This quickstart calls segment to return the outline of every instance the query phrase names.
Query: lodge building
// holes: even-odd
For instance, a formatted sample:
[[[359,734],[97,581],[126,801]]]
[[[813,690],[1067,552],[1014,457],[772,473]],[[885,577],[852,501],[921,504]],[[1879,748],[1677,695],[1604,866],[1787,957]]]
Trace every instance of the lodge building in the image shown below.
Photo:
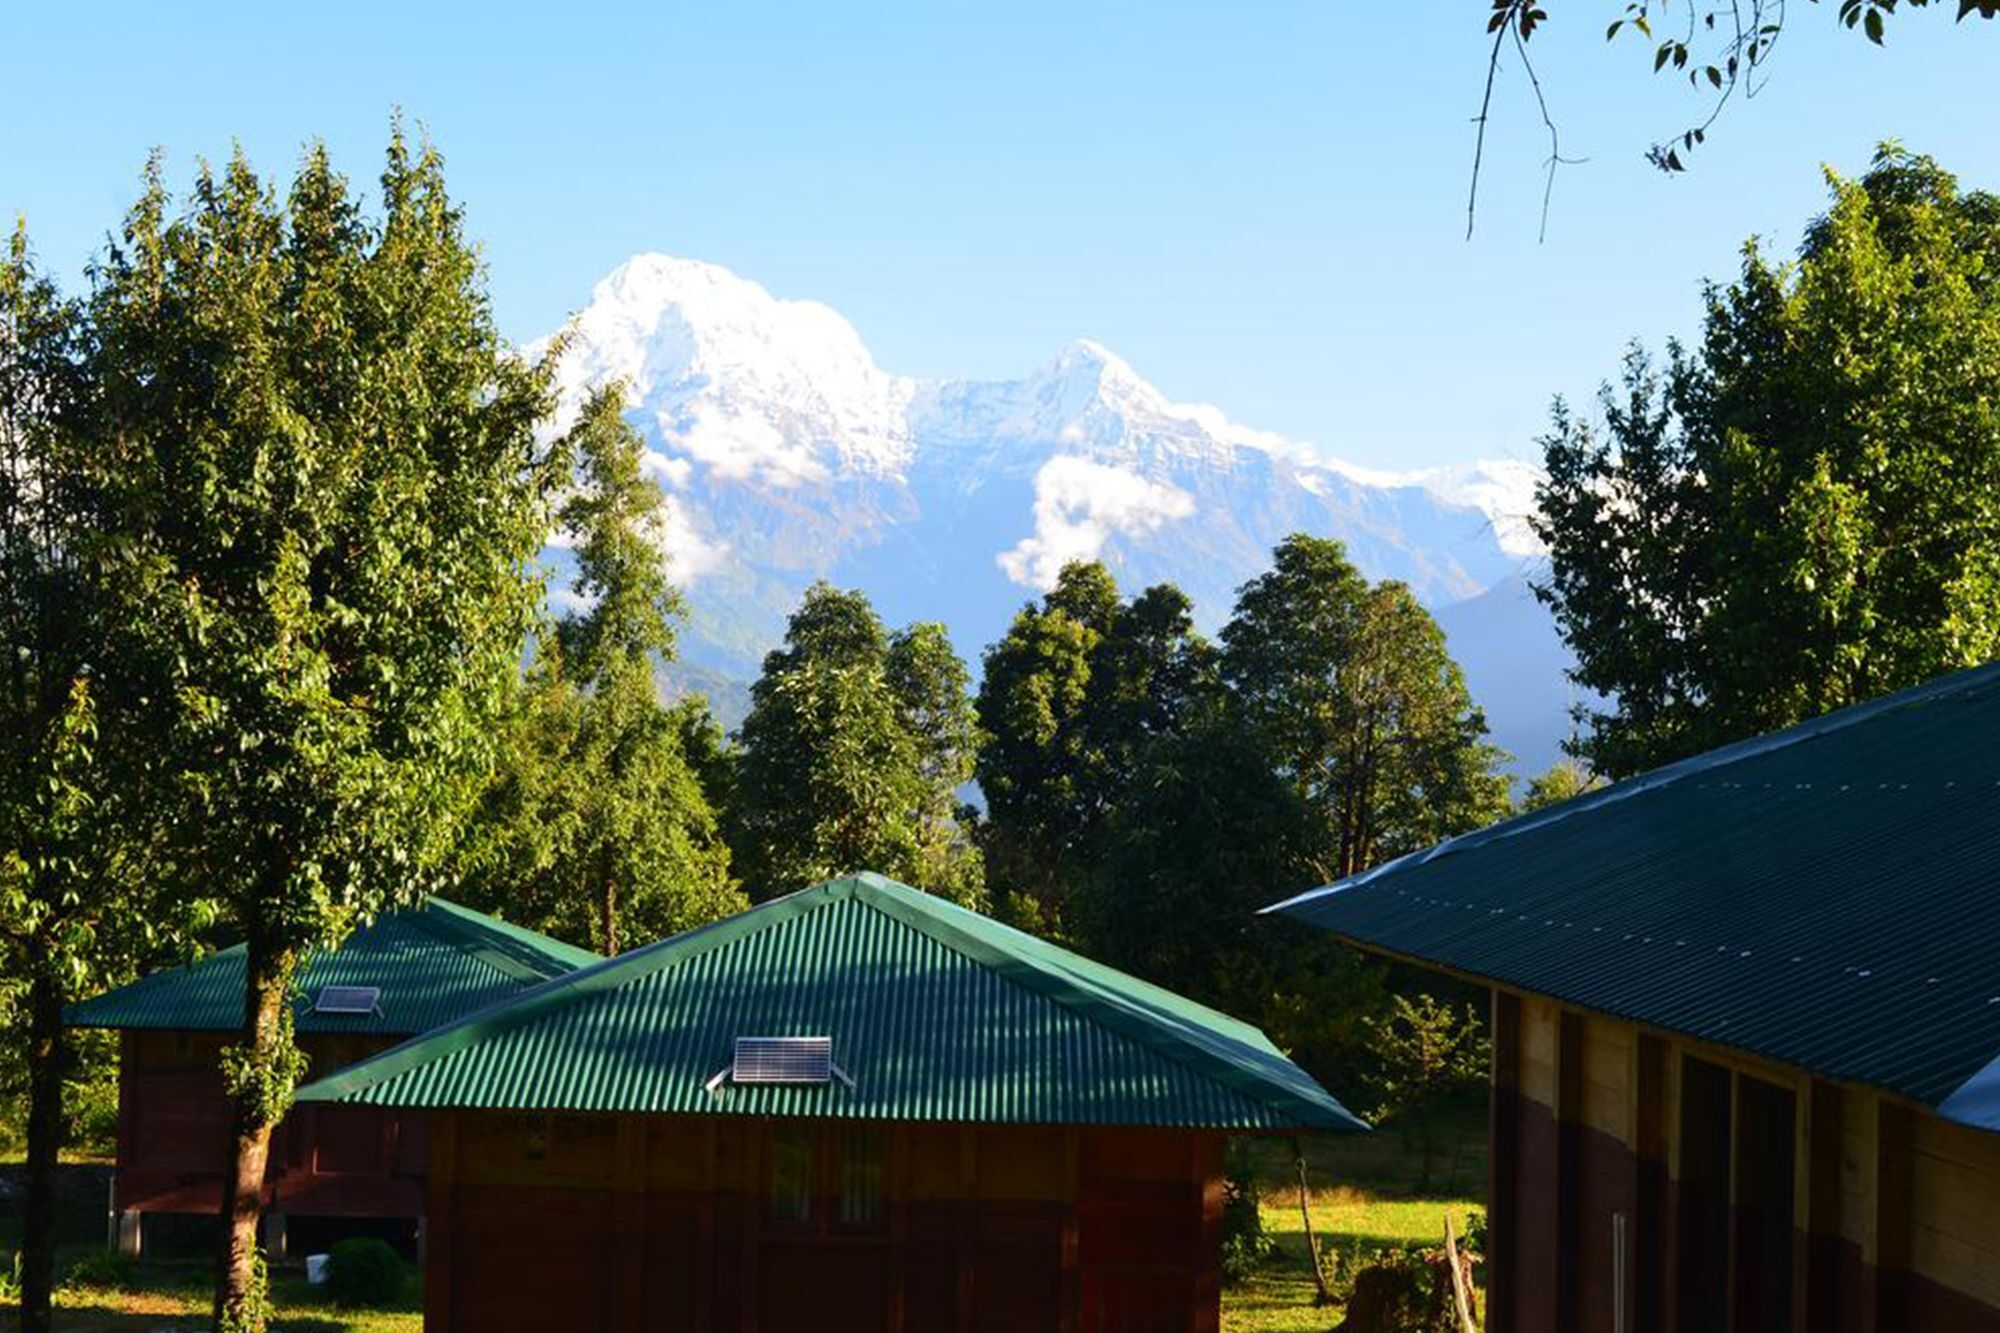
[[[69,1007],[69,1025],[120,1032],[117,1143],[112,1205],[119,1248],[140,1254],[149,1230],[210,1228],[220,1215],[232,1113],[219,1073],[220,1053],[243,1029],[245,960],[240,944]],[[338,950],[314,953],[302,967],[294,1016],[296,1037],[312,1076],[321,1076],[590,962],[598,955],[434,897],[417,906],[386,914],[354,931]],[[265,1233],[269,1248],[282,1255],[288,1239],[309,1246],[360,1230],[380,1234],[414,1248],[424,1210],[430,1148],[421,1112],[328,1106],[295,1108],[274,1133],[265,1185]]]
[[[571,974],[319,1080],[299,1092],[303,1107],[425,1113],[430,1119],[425,1325],[428,1330],[745,1330],[1213,1333],[1219,1326],[1222,1145],[1229,1133],[1344,1132],[1366,1128],[1252,1027],[905,885],[866,874],[831,881]]]
[[[1985,667],[1696,758],[1442,844],[1274,907],[1361,947],[1488,987],[1493,1021],[1488,1327],[1498,1333],[1705,1333],[1772,1330],[1963,1333],[2000,1331],[2000,667]]]

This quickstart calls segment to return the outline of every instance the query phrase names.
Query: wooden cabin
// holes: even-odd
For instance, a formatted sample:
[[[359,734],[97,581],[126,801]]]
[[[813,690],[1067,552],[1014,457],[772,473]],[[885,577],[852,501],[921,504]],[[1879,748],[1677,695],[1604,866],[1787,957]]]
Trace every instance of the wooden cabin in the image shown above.
[[[1273,909],[1325,928],[1354,945],[1487,986],[1492,998],[1489,1327],[1498,1333],[1801,1330],[1951,1333],[2000,1330],[2000,773],[2000,667],[1985,667],[1695,758],[1442,844]]]
[[[424,1326],[432,1330],[845,1330],[1211,1333],[1218,1328],[1222,1144],[1228,1134],[1365,1128],[1252,1027],[899,883],[864,874],[835,880],[610,961],[360,1063],[301,1091],[302,1103],[328,1109],[421,1110],[432,1117]]]
[[[119,1110],[113,1201],[119,1248],[136,1255],[144,1248],[146,1231],[182,1219],[219,1217],[231,1118],[219,1071],[220,1050],[242,1031],[245,953],[238,945],[72,1006],[65,1017],[72,1026],[120,1031]],[[350,935],[339,950],[314,954],[302,971],[295,1017],[296,1040],[309,1061],[309,1076],[322,1076],[589,962],[597,955],[433,897],[417,907],[384,915]],[[414,1242],[423,1213],[430,1146],[422,1113],[370,1108],[298,1107],[276,1130],[265,1185],[266,1235],[281,1254],[291,1226],[301,1226],[312,1241],[360,1228]]]

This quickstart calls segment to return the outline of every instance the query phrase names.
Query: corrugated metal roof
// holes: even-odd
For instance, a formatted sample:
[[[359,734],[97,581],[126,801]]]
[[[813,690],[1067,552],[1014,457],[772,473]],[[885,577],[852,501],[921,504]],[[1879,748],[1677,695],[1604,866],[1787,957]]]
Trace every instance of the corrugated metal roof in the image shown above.
[[[1342,1130],[1365,1128],[1253,1027],[916,890],[876,876],[859,875],[826,883],[549,983],[518,999],[350,1067],[301,1091],[302,1100],[539,1110],[621,1111],[913,1120]],[[710,1085],[742,1036],[831,1036],[833,1060],[855,1085]]]
[[[1986,1128],[2000,1128],[1995,1098],[1972,1096],[2000,1052],[2000,691],[2000,666],[1986,666],[1700,757],[1477,832],[1267,909],[1308,920],[1348,940],[1802,1067],[1830,1078],[1876,1085]]]
[[[387,913],[352,933],[338,950],[315,952],[301,971],[295,1022],[299,1033],[413,1036],[599,959],[597,954],[433,897],[418,907]],[[238,1032],[243,1022],[245,954],[240,944],[181,967],[167,969],[68,1008],[65,1019],[74,1027]],[[313,998],[326,985],[380,987],[379,1006],[375,1013],[346,1014],[315,1011]]]

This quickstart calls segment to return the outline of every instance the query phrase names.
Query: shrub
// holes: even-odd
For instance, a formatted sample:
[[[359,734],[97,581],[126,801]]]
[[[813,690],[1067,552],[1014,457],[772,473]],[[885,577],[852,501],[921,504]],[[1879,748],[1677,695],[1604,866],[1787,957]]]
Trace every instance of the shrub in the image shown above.
[[[388,1243],[376,1238],[356,1238],[337,1242],[329,1252],[326,1286],[329,1297],[337,1305],[352,1307],[380,1307],[393,1304],[402,1298],[408,1279],[408,1272],[402,1259]]]
[[[0,1302],[18,1302],[20,1298],[21,1278],[23,1262],[22,1255],[16,1251],[11,1257],[11,1263],[0,1267]]]
[[[1254,1164],[1247,1151],[1232,1142],[1225,1167],[1221,1267],[1225,1282],[1234,1285],[1246,1280],[1275,1250],[1275,1241],[1262,1226]]]
[[[69,1286],[122,1290],[132,1286],[135,1275],[135,1264],[131,1256],[112,1249],[93,1249],[82,1254],[69,1265],[64,1277],[64,1284]]]

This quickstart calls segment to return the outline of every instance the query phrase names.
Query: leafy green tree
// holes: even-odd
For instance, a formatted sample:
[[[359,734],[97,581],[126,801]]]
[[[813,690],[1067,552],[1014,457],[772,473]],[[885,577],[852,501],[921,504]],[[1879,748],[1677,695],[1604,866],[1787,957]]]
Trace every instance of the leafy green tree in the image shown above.
[[[1502,754],[1485,741],[1485,723],[1446,647],[1442,631],[1401,583],[1370,584],[1355,570],[1338,541],[1294,534],[1275,550],[1273,569],[1243,587],[1232,619],[1223,630],[1222,669],[1241,722],[1265,744],[1271,762],[1313,814],[1315,825],[1308,860],[1321,882],[1346,877],[1385,859],[1488,822],[1506,809],[1507,779],[1496,770]]]
[[[1299,932],[1282,919],[1260,916],[1259,909],[1320,882],[1312,863],[1318,821],[1291,783],[1275,770],[1262,740],[1236,723],[1230,709],[1214,706],[1184,733],[1149,745],[1105,831],[1103,854],[1081,904],[1081,936],[1091,955],[1233,1014],[1256,1020],[1278,1044],[1313,1067],[1339,1075],[1367,1038],[1366,1020],[1382,1003],[1380,970],[1319,932]]]
[[[1106,824],[1135,777],[1141,753],[1154,742],[1183,734],[1201,705],[1216,689],[1212,648],[1194,631],[1189,600],[1177,588],[1160,584],[1125,604],[1109,571],[1096,562],[1067,565],[1040,605],[1023,608],[1002,640],[986,651],[977,711],[984,736],[975,771],[989,810],[982,832],[990,881],[1004,892],[1003,909],[1025,925],[1059,937],[1073,930],[1077,900],[1091,882],[1102,854]]]
[[[1536,528],[1551,549],[1552,573],[1541,591],[1576,657],[1575,680],[1608,702],[1588,711],[1576,752],[1606,777],[1620,777],[2000,656],[2000,339],[2000,198],[1965,192],[1933,161],[1887,146],[1860,182],[1830,177],[1831,208],[1809,228],[1797,263],[1775,263],[1753,242],[1736,282],[1709,290],[1702,342],[1691,352],[1672,345],[1662,367],[1637,350],[1627,357],[1621,391],[1604,390],[1596,421],[1555,405]]]
[[[87,334],[79,309],[34,269],[24,229],[17,228],[0,260],[0,643],[7,646],[0,668],[0,1044],[0,1078],[26,1102],[26,1195],[19,1292],[21,1327],[38,1333],[51,1327],[55,1253],[57,1154],[64,1137],[68,1089],[82,1074],[76,1037],[62,1025],[63,1005],[127,977],[139,959],[172,944],[176,927],[201,925],[198,900],[163,902],[151,891],[160,862],[161,811],[150,799],[158,781],[145,748],[128,744],[125,729],[103,725],[125,708],[123,664],[103,651],[100,631],[112,573],[104,568],[97,452],[85,426],[92,399],[84,361]]]
[[[510,751],[483,808],[480,835],[472,840],[470,886],[481,901],[555,935],[587,943],[607,954],[730,915],[748,905],[730,879],[727,846],[697,769],[687,758],[683,718],[659,699],[653,665],[672,657],[681,599],[666,577],[658,538],[665,510],[660,490],[642,471],[643,441],[622,417],[623,388],[613,385],[591,395],[569,440],[579,461],[580,484],[563,505],[559,524],[577,552],[575,591],[588,608],[564,616],[528,679],[512,719]]]
[[[1598,779],[1574,759],[1559,759],[1543,773],[1530,780],[1521,803],[1521,810],[1526,813],[1556,805],[1603,785]]]
[[[915,803],[910,815],[916,846],[918,883],[965,905],[980,905],[984,900],[983,860],[965,833],[972,816],[960,793],[972,777],[977,748],[978,728],[969,691],[969,674],[941,623],[923,622],[901,629],[890,636],[884,664],[886,682],[897,704],[901,724],[914,743],[916,769]]]
[[[1434,1115],[1437,1106],[1455,1096],[1464,1096],[1483,1087],[1490,1062],[1490,1041],[1475,1009],[1456,1010],[1425,993],[1412,998],[1401,994],[1391,997],[1388,1013],[1374,1023],[1372,1047],[1380,1069],[1374,1080],[1379,1121],[1413,1117],[1421,1146],[1421,1188],[1429,1188],[1437,1145]]]
[[[548,367],[522,364],[493,327],[476,250],[466,241],[434,150],[410,147],[398,128],[389,143],[378,217],[366,216],[321,147],[310,148],[282,202],[238,155],[219,173],[204,169],[177,213],[155,169],[96,273],[89,364],[119,567],[130,581],[111,653],[156,666],[146,738],[183,774],[184,891],[216,896],[246,939],[245,1029],[223,1058],[233,1110],[217,1325],[257,1330],[269,1319],[255,1237],[270,1136],[304,1067],[292,1037],[293,995],[300,961],[370,916],[438,884],[491,758],[496,719],[540,596],[530,565],[547,532],[551,468],[534,439],[550,404]]]
[[[754,897],[767,898],[840,873],[872,869],[944,895],[976,900],[981,881],[958,828],[944,821],[965,767],[964,671],[938,627],[919,625],[891,638],[864,595],[819,583],[808,589],[780,647],[766,656],[733,768],[737,852]]]

